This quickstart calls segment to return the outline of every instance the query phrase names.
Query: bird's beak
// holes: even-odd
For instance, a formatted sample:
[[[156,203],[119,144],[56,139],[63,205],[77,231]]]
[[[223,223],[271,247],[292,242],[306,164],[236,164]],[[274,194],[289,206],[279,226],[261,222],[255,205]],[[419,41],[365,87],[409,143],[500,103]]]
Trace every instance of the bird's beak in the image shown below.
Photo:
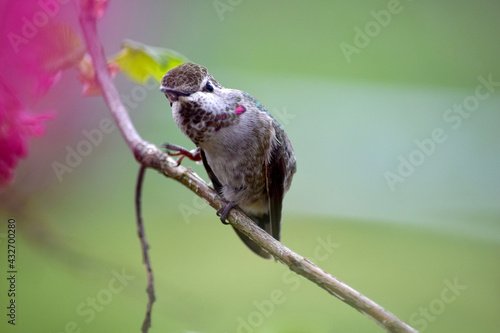
[[[179,96],[188,96],[192,94],[194,92],[186,92],[173,89],[165,87],[166,86],[162,86],[161,85],[160,90],[165,93],[170,93],[178,97]]]

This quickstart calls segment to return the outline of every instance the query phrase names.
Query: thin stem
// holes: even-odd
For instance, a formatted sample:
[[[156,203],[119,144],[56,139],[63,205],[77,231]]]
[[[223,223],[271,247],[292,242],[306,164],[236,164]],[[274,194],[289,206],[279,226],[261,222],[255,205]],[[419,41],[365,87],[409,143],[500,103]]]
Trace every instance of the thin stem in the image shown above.
[[[82,28],[86,43],[88,52],[91,56],[95,71],[96,79],[101,89],[104,98],[126,143],[132,151],[135,147],[142,140],[132,123],[125,107],[121,101],[120,96],[115,86],[109,73],[103,48],[97,33],[95,17],[82,8],[80,14],[80,24]]]
[[[137,224],[138,237],[140,239],[143,257],[143,262],[146,269],[148,283],[146,290],[148,297],[147,309],[144,321],[142,327],[142,332],[147,333],[151,325],[151,318],[152,306],[156,299],[155,295],[153,274],[152,267],[149,255],[149,245],[146,236],[143,223],[141,206],[142,190],[142,186],[146,168],[145,166],[141,166],[137,177],[135,201]]]

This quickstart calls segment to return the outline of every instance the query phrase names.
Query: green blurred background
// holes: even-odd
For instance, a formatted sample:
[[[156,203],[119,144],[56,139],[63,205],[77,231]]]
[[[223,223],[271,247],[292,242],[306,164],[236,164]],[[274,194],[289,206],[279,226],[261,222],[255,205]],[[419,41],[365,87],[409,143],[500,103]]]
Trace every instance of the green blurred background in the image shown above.
[[[500,144],[499,83],[495,83],[489,96],[471,107],[470,115],[446,120],[455,104],[472,103],[481,77],[500,83],[500,2],[495,0],[465,1],[332,1],[218,1],[145,1],[111,1],[105,16],[98,25],[108,56],[117,52],[126,38],[179,51],[193,61],[205,65],[223,86],[245,90],[259,99],[284,126],[294,146],[299,168],[284,204],[282,242],[423,332],[497,332],[500,325]],[[15,184],[1,195],[1,220],[15,217],[18,222],[17,326],[6,325],[6,282],[1,283],[2,331],[57,333],[62,332],[139,332],[146,303],[146,281],[135,225],[133,195],[137,165],[115,128],[59,182],[51,166],[54,161],[64,163],[68,146],[74,149],[85,139],[83,132],[98,129],[102,119],[111,117],[101,98],[82,98],[75,72],[68,72],[37,107],[57,109],[59,117],[48,124],[47,135],[32,142],[29,158],[20,164]],[[309,282],[295,276],[279,263],[259,259],[240,242],[231,229],[220,224],[214,212],[184,187],[149,170],[146,178],[143,201],[144,215],[156,281],[156,298],[151,332],[383,332],[376,324]],[[136,85],[120,74],[115,80],[141,137],[158,145],[166,141],[189,147],[193,146],[172,121],[170,106],[156,86],[147,88]],[[421,156],[412,173],[390,188],[385,176],[388,171],[397,174],[400,162]],[[434,129],[440,129],[447,140],[436,144],[429,155],[421,154],[415,140],[428,143]],[[348,61],[340,45],[359,43],[358,28],[363,32],[368,25],[370,35]],[[1,271],[6,272],[6,226],[0,230],[2,252]],[[388,8],[398,9],[380,25],[374,17],[388,13]],[[202,177],[207,178],[202,167],[187,161]]]

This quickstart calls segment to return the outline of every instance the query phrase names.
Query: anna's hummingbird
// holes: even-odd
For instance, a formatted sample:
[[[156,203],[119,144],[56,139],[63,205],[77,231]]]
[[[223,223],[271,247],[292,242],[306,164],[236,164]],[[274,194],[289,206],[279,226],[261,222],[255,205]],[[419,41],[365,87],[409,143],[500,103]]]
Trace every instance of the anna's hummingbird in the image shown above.
[[[165,145],[170,154],[180,156],[178,163],[185,156],[193,160],[202,161],[215,189],[229,204],[218,212],[224,224],[230,210],[236,205],[258,225],[276,239],[280,240],[282,202],[285,193],[289,188],[296,169],[296,162],[292,145],[283,129],[262,104],[249,94],[243,91],[224,88],[209,73],[205,67],[192,63],[184,63],[168,71],[162,80],[161,90],[170,102],[175,123],[193,142],[197,147],[193,152],[169,143]],[[271,258],[269,254],[261,249],[245,235],[235,229],[238,235],[249,248],[262,257]]]

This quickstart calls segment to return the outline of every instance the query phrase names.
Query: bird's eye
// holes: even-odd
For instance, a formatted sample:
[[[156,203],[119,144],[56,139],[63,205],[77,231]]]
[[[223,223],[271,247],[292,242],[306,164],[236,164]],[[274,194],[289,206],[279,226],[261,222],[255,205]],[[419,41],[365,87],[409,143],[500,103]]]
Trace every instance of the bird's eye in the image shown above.
[[[207,81],[206,85],[205,87],[207,91],[212,92],[214,91],[214,87],[213,86],[210,82],[211,81]]]

